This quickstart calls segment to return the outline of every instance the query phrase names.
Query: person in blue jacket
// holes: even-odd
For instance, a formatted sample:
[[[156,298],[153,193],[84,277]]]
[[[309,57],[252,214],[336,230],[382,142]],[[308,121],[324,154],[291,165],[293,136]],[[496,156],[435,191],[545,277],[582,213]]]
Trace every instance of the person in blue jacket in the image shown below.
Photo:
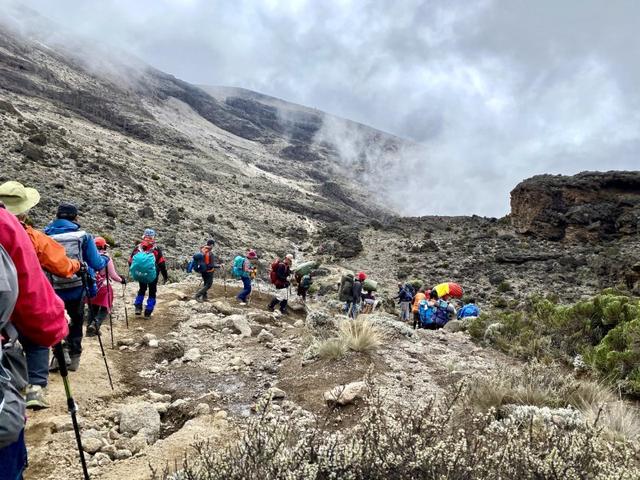
[[[99,271],[106,267],[109,258],[99,254],[92,235],[81,229],[77,221],[78,211],[75,205],[62,202],[57,209],[56,219],[44,228],[44,232],[64,246],[68,257],[79,260],[87,268],[70,278],[63,278],[48,274],[55,292],[64,301],[65,309],[71,321],[66,342],[65,358],[69,370],[76,371],[79,366],[82,349],[82,341],[85,310],[85,298],[95,287],[95,271]],[[54,357],[49,370],[54,371],[58,369],[57,361]]]

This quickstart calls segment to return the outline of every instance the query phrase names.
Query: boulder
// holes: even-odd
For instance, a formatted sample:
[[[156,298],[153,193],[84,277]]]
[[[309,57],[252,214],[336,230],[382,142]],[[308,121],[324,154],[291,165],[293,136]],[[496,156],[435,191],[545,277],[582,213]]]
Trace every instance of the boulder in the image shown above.
[[[461,320],[453,319],[455,320],[450,320],[443,328],[447,331],[453,333],[457,332],[462,331],[465,329],[465,325]]]
[[[258,335],[257,338],[259,343],[269,343],[273,342],[274,338],[274,335],[268,331],[264,329],[262,329]]]
[[[331,328],[335,326],[332,317],[326,311],[318,310],[312,310],[307,316],[306,321],[307,325],[311,328]]]
[[[228,317],[225,323],[226,327],[233,329],[237,333],[242,337],[251,337],[252,332],[251,327],[248,320],[244,315],[235,314]]]
[[[102,439],[96,437],[90,436],[88,437],[84,435],[82,437],[82,446],[84,451],[88,453],[93,454],[101,450],[105,443]]]
[[[194,347],[190,349],[184,354],[183,359],[184,362],[197,362],[201,357],[201,353],[199,349]]]
[[[135,435],[143,431],[148,443],[153,443],[158,439],[161,424],[160,420],[160,416],[153,404],[146,402],[137,402],[132,404],[124,405],[120,410],[120,432],[124,434]]]
[[[357,381],[359,382],[354,382],[344,385],[339,385],[324,393],[324,399],[327,404],[331,406],[336,405],[344,406],[352,403],[359,399],[363,398],[367,391],[367,384],[363,381]]]
[[[178,358],[182,358],[185,354],[185,349],[183,345],[179,340],[173,339],[169,339],[159,344],[158,349],[155,355],[156,360],[161,361],[165,359],[170,362]]]
[[[276,387],[270,387],[267,393],[273,400],[282,399],[286,398],[286,392],[283,390]]]

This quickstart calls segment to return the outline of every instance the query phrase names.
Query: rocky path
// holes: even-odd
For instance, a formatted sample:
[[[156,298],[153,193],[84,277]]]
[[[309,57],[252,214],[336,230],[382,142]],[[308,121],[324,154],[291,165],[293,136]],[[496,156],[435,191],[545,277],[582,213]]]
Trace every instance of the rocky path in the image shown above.
[[[71,375],[73,392],[79,406],[84,444],[92,478],[107,479],[148,479],[152,477],[150,465],[158,469],[180,463],[194,441],[208,439],[221,445],[236,435],[260,398],[271,397],[274,409],[288,418],[304,418],[311,422],[321,418],[331,428],[347,428],[358,421],[363,404],[358,402],[335,411],[327,408],[325,393],[338,386],[371,379],[388,401],[412,406],[430,396],[439,395],[456,380],[488,371],[511,360],[495,352],[476,347],[465,333],[449,331],[414,331],[384,312],[367,316],[384,335],[383,343],[376,353],[364,354],[352,352],[337,360],[321,359],[313,354],[313,344],[319,338],[334,334],[343,317],[330,309],[333,302],[313,301],[306,307],[292,300],[290,313],[286,316],[264,310],[269,298],[264,288],[256,289],[249,307],[239,307],[233,299],[237,289],[235,285],[215,285],[209,302],[200,304],[191,299],[198,283],[189,280],[159,288],[158,308],[151,320],[129,315],[129,329],[125,327],[121,299],[114,313],[116,346],[112,350],[108,328],[103,329],[103,339],[115,387],[111,391],[96,337],[85,340],[81,369]],[[49,391],[52,408],[29,414],[27,433],[31,463],[26,479],[82,478],[79,461],[60,377],[52,374]]]

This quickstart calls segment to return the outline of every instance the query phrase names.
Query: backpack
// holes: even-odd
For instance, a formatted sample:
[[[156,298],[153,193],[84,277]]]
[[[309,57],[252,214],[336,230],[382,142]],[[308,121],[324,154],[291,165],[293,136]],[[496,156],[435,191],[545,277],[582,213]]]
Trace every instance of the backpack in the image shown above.
[[[339,297],[340,301],[348,301],[353,298],[353,294],[354,274],[346,274],[341,279],[339,291]]]
[[[457,317],[457,318],[461,319],[467,317],[478,317],[480,314],[480,309],[474,304],[467,304],[458,312]]]
[[[200,252],[193,255],[192,266],[192,270],[196,272],[201,273],[208,271],[207,265],[206,256]]]
[[[235,257],[232,268],[232,273],[234,277],[239,278],[246,276],[244,270],[244,265],[245,259],[243,256],[239,255]]]
[[[301,287],[304,289],[308,289],[312,285],[313,281],[310,275],[305,275],[302,279],[300,283]]]
[[[428,300],[421,300],[418,307],[418,312],[420,320],[421,326],[424,327],[431,325],[435,322],[435,316],[436,306],[430,306]]]
[[[439,299],[436,303],[435,320],[436,325],[440,327],[444,326],[449,320],[449,312],[447,309],[448,303]]]
[[[141,283],[151,283],[156,280],[158,272],[156,266],[156,258],[154,254],[154,248],[146,251],[140,246],[138,246],[137,251],[133,256],[129,271],[132,279]]]
[[[53,239],[64,247],[67,257],[77,260],[82,264],[84,263],[83,252],[83,244],[86,238],[86,232],[80,230],[72,232],[68,232],[51,235],[52,240]],[[81,275],[75,274],[69,278],[59,277],[47,272],[47,277],[55,290],[64,290],[83,286],[83,279]]]
[[[275,259],[270,266],[270,271],[269,275],[270,281],[272,284],[277,286],[280,283],[278,279],[277,273],[277,269],[278,267],[281,262],[279,258]]]
[[[0,449],[5,447],[17,441],[24,427],[25,409],[25,403],[20,391],[27,387],[27,369],[26,360],[18,339],[18,333],[9,320],[14,308],[18,295],[18,282],[16,269],[10,257],[0,244],[0,332],[2,336],[2,344],[0,348]]]

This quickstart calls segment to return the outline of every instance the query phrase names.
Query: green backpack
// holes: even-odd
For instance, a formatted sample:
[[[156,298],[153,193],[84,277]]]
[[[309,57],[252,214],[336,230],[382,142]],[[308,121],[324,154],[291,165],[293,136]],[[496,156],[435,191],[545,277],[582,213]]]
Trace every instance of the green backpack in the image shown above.
[[[236,256],[233,263],[232,272],[233,276],[237,278],[241,278],[245,276],[246,276],[246,272],[244,272],[244,265],[245,259],[243,256],[239,255],[237,256]]]

